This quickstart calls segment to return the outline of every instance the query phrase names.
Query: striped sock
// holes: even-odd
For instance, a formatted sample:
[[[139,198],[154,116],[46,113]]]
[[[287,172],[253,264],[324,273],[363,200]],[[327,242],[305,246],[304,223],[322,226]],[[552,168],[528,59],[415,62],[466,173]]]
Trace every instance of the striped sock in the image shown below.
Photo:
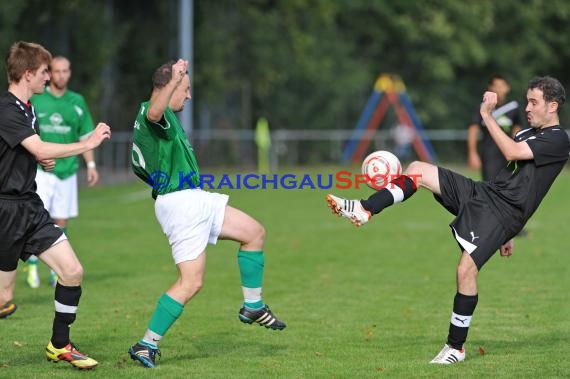
[[[263,251],[248,251],[238,250],[238,262],[244,299],[244,307],[255,310],[260,309],[264,306],[262,299],[262,284],[264,265],[264,256]]]
[[[461,350],[466,340],[471,320],[478,301],[478,295],[471,296],[460,294],[462,293],[457,292],[454,299],[453,311],[451,318],[447,344],[457,350]]]
[[[52,336],[51,341],[55,348],[64,348],[70,341],[69,335],[71,324],[75,321],[77,309],[82,291],[80,286],[68,287],[57,283],[55,290],[55,298],[54,302],[55,306],[55,316],[53,324]]]
[[[168,294],[164,293],[159,300],[149,323],[148,328],[143,338],[140,342],[155,348],[168,330],[180,316],[184,310],[184,305],[171,298]]]
[[[414,194],[417,190],[416,184],[410,176],[402,175],[395,178],[384,188],[379,190],[367,199],[361,201],[363,208],[373,214],[377,214],[387,207],[406,200]]]

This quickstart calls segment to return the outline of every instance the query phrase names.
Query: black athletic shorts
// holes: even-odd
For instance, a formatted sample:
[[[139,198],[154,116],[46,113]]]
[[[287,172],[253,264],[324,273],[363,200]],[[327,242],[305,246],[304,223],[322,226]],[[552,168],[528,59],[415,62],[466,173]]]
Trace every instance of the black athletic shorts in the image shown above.
[[[34,193],[21,197],[13,197],[0,195],[0,271],[8,272],[17,269],[18,259],[27,260],[31,254],[39,255],[50,247],[63,235],[63,231],[54,223],[38,195]]]
[[[438,167],[439,183],[441,196],[433,195],[447,210],[457,217],[450,224],[453,236],[458,243],[460,250],[469,253],[479,270],[503,244],[507,242],[511,237],[502,224],[492,211],[490,207],[489,194],[482,182],[477,182],[442,167]]]

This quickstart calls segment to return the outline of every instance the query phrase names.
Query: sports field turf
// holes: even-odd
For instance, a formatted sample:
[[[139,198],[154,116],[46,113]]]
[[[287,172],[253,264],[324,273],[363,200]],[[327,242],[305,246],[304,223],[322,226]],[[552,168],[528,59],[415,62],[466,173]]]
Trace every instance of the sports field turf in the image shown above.
[[[447,225],[452,217],[423,190],[408,202],[388,209],[359,230],[330,214],[324,199],[327,190],[219,190],[231,195],[230,203],[247,211],[263,223],[267,231],[264,299],[288,326],[280,332],[239,323],[237,314],[242,298],[236,257],[237,243],[222,240],[209,248],[205,285],[161,343],[162,356],[155,371],[143,368],[128,357],[127,348],[141,337],[158,298],[176,276],[167,243],[154,216],[153,204],[143,183],[81,190],[80,195],[80,217],[70,223],[70,239],[85,268],[83,294],[72,336],[79,348],[101,362],[94,372],[81,373],[65,363],[53,364],[46,362],[43,351],[49,339],[53,317],[53,291],[47,284],[48,269],[41,265],[42,286],[35,291],[26,286],[24,272],[19,274],[15,300],[20,308],[12,317],[0,321],[0,378],[344,378],[398,377],[525,378],[548,378],[570,376],[570,297],[569,214],[570,172],[562,174],[528,225],[529,237],[516,240],[513,258],[494,257],[483,269],[479,279],[479,303],[470,328],[466,362],[448,367],[427,364],[445,343],[455,288],[455,266],[460,255]],[[368,196],[370,189],[332,191],[342,196]],[[294,169],[296,174],[333,172],[339,168]]]

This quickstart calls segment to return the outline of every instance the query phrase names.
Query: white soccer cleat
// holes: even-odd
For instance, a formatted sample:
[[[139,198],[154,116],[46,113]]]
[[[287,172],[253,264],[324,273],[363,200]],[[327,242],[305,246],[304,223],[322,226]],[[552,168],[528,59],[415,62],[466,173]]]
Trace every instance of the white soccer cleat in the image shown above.
[[[455,349],[446,344],[440,352],[435,358],[430,361],[430,363],[437,364],[443,364],[447,365],[456,363],[464,361],[466,356],[464,347],[460,350]]]
[[[332,195],[333,194],[328,194],[326,198],[328,206],[334,214],[350,219],[353,224],[358,227],[368,222],[371,217],[371,213],[363,208],[359,200],[352,200],[346,199]]]
[[[37,263],[35,264],[26,264],[27,274],[27,276],[26,281],[29,286],[34,289],[38,288],[40,285],[40,279],[39,277]]]

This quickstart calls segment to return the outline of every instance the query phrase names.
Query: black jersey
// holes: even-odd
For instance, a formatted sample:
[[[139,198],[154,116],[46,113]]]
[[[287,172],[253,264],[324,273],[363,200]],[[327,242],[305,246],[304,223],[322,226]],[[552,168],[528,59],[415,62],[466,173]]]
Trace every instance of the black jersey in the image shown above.
[[[37,133],[39,126],[34,110],[32,106],[24,103],[11,93],[7,91],[0,96],[0,195],[14,196],[16,197],[32,193],[36,191],[35,179],[37,164],[36,158],[20,144],[23,140]]]
[[[559,125],[541,129],[530,128],[520,131],[515,137],[516,142],[526,142],[532,151],[534,158],[529,160],[509,162],[508,166],[502,169],[492,181],[484,183],[488,186],[489,194],[493,193],[497,196],[491,196],[491,201],[502,217],[511,218],[514,227],[523,226],[536,210],[552,184],[564,166],[568,159],[570,151],[570,140],[566,132]]]

